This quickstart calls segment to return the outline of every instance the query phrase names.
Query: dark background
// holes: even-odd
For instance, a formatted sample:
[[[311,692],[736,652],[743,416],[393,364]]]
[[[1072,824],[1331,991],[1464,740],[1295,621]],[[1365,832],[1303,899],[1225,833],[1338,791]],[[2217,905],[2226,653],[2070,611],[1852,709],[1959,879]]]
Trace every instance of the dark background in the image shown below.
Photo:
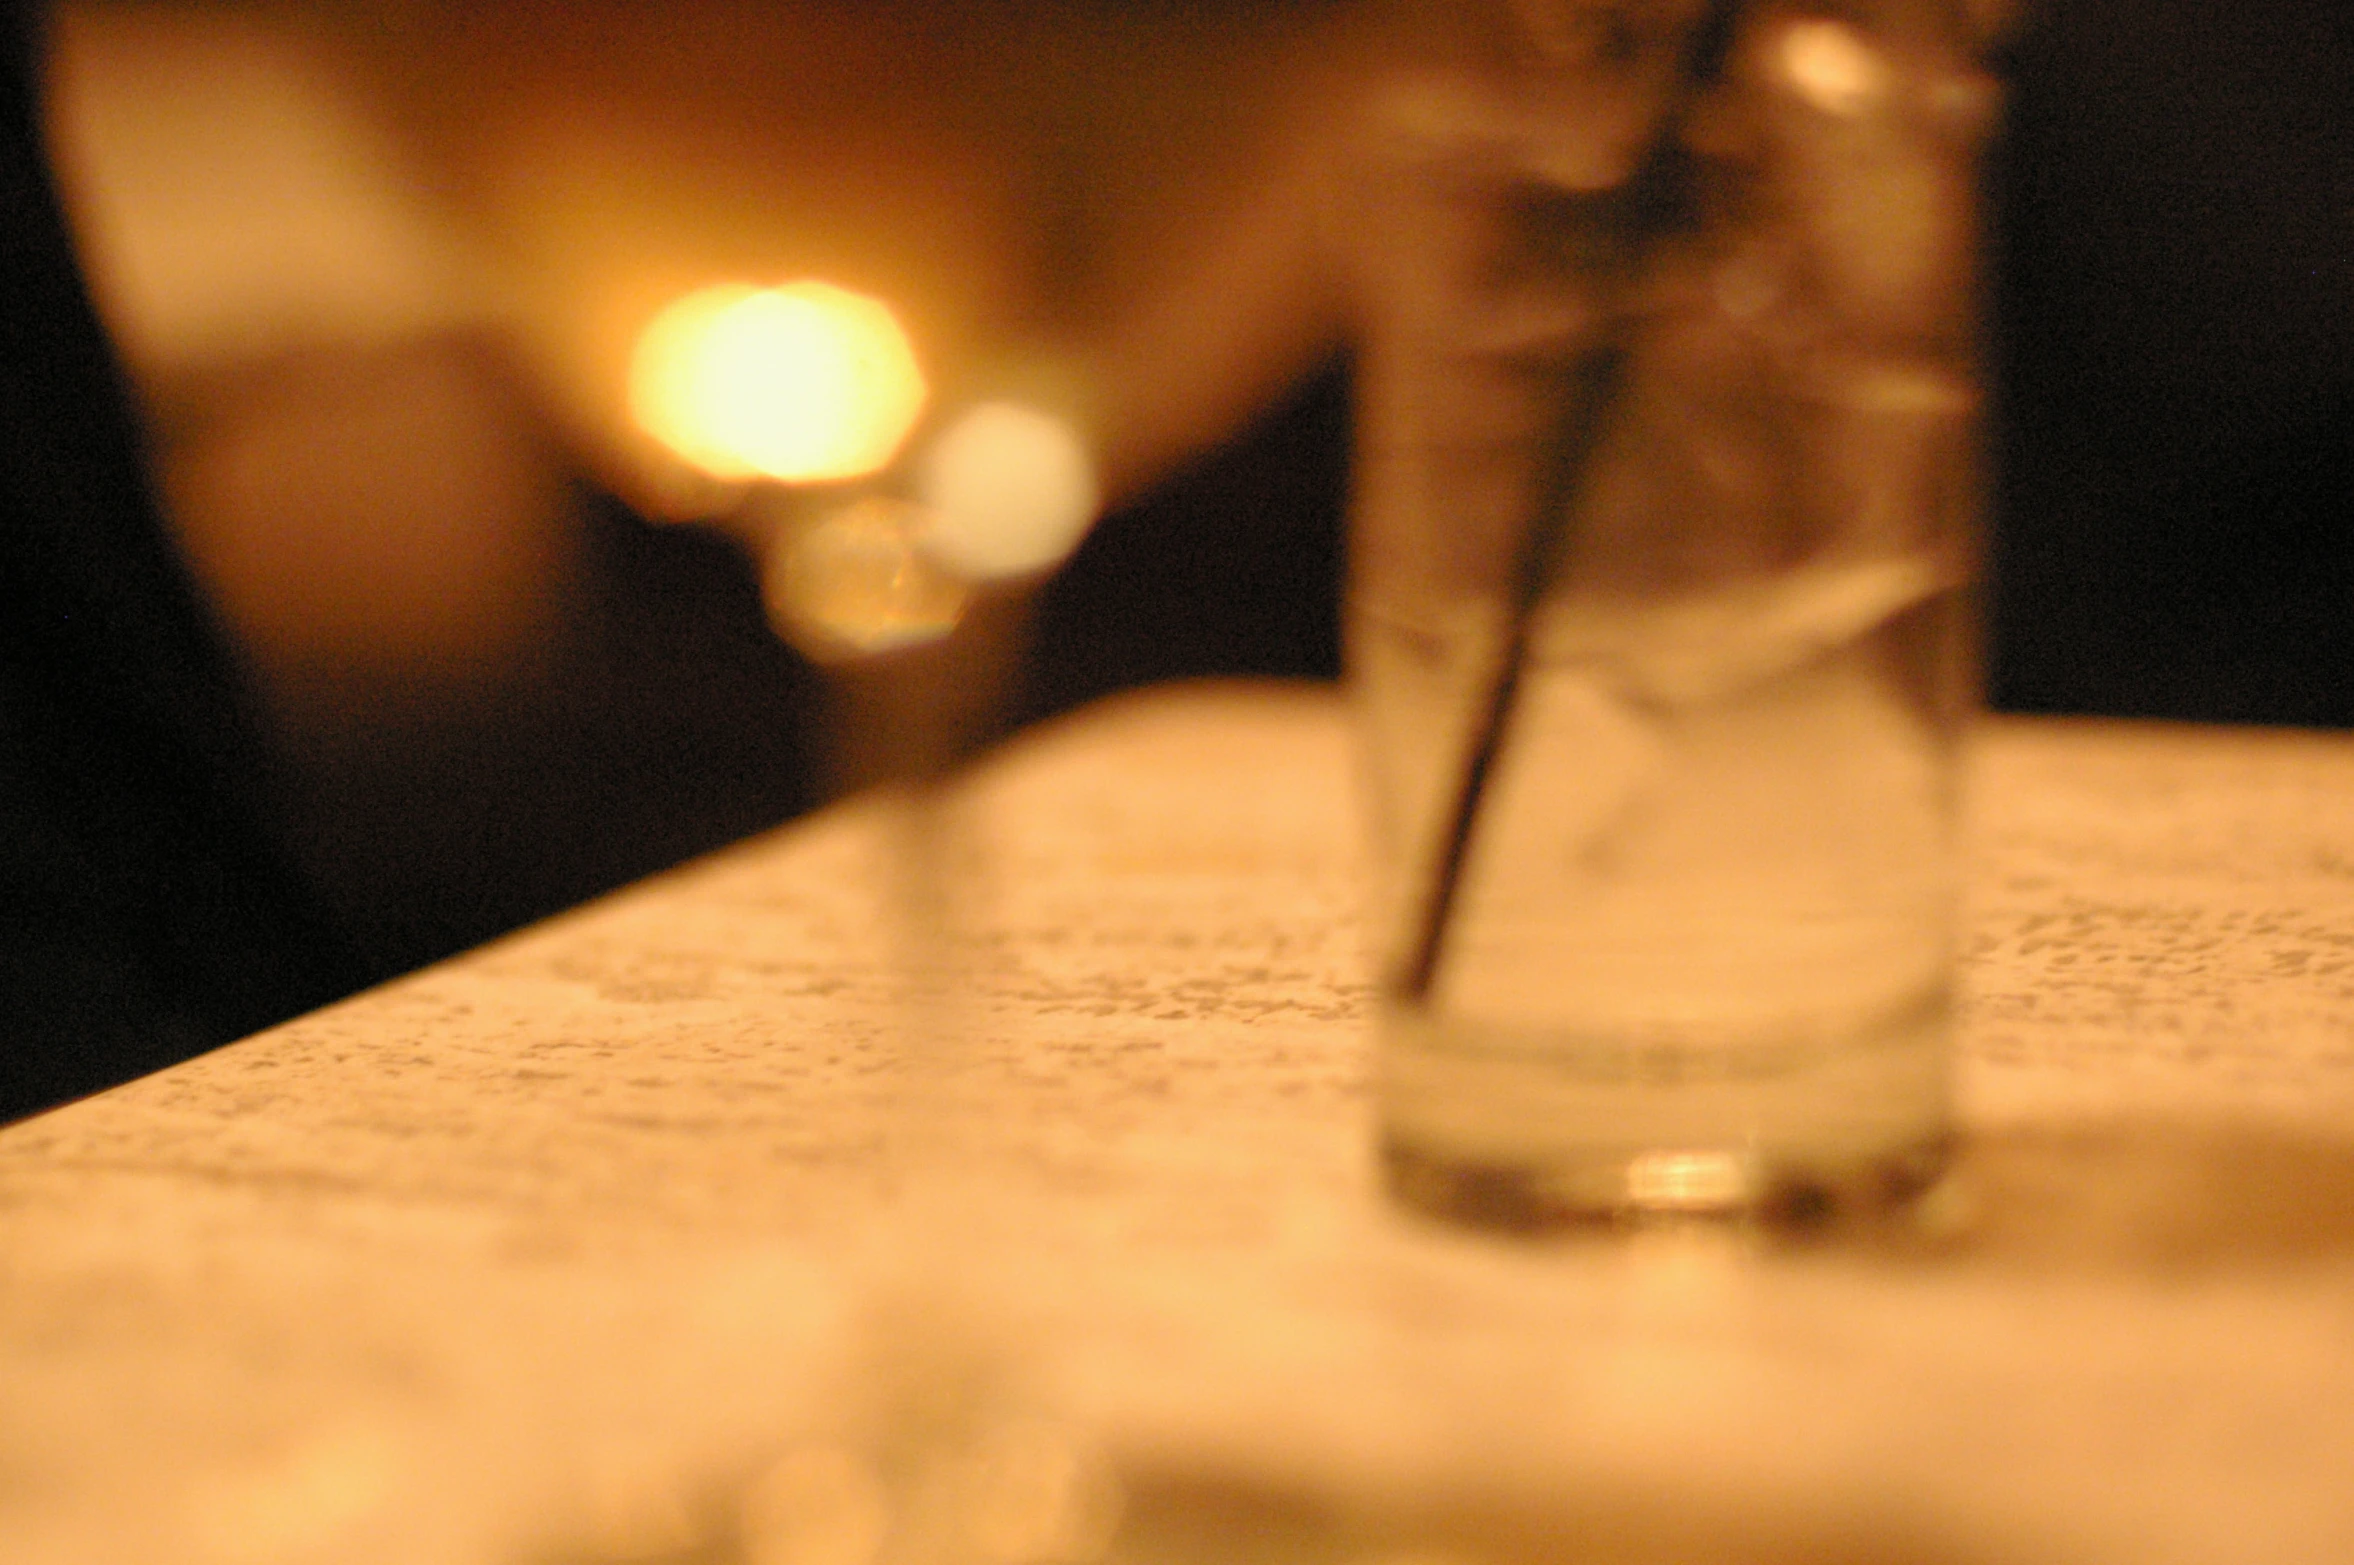
[[[2014,36],[2009,129],[1989,168],[1994,486],[1987,692],[2000,710],[2330,726],[2354,719],[2354,9],[2334,0],[2053,0]],[[741,555],[711,535],[647,528],[607,499],[588,497],[600,563],[571,658],[506,711],[314,758],[310,846],[388,970],[444,953],[805,809],[827,794],[819,677],[768,636]],[[1126,686],[1202,674],[1336,675],[1349,420],[1347,363],[1333,360],[1229,442],[1104,521],[1044,594],[1017,720],[1034,721]]]
[[[2003,710],[2335,726],[2354,724],[2354,6],[2324,0],[2055,0],[2024,28],[2011,51],[2009,131],[1988,174],[1996,233],[1990,282],[1996,401],[1989,696]],[[1345,366],[1335,365],[1243,438],[1100,530],[1050,593],[1035,706],[1046,710],[1125,683],[1178,673],[1262,670],[1324,675],[1335,671],[1334,599],[1347,422]]]
[[[1988,690],[1999,709],[2350,727],[2354,720],[2354,25],[2345,0],[2053,0],[2009,45],[2010,127],[1989,168],[1993,488]],[[281,842],[352,964],[274,995],[275,1014],[445,955],[812,808],[829,794],[829,696],[821,676],[769,634],[746,556],[718,534],[649,524],[577,477],[520,378],[484,343],[433,339],[270,368],[269,396],[296,411],[285,427],[299,446],[314,415],[369,441],[436,387],[474,428],[514,428],[584,541],[584,561],[545,656],[503,683],[407,704],[370,685],[276,693],[281,767],[252,768],[251,806]],[[1014,723],[1035,721],[1122,687],[1207,673],[1334,677],[1348,463],[1349,367],[1337,358],[1306,377],[1238,435],[1105,520],[1042,596]],[[125,1027],[149,1052],[89,1059],[22,1097],[29,1104],[157,1064],[150,1028]],[[197,1048],[271,1017],[241,1012],[188,1035]],[[271,937],[256,949],[294,953],[304,940]]]
[[[2062,0],[2020,40],[2007,141],[1993,184],[2002,223],[1994,297],[2000,360],[1992,697],[2007,709],[2333,725],[2354,719],[2354,208],[2354,8],[2331,0]]]

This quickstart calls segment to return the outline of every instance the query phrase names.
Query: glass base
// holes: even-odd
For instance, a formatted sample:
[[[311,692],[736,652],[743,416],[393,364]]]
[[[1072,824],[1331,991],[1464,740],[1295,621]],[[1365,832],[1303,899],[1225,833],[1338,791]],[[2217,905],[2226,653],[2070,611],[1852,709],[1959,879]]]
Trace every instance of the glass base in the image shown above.
[[[1776,1163],[1759,1159],[1749,1149],[1700,1147],[1557,1156],[1541,1164],[1481,1160],[1417,1145],[1392,1134],[1381,1145],[1382,1178],[1390,1198],[1409,1211],[1466,1227],[1525,1234],[1699,1220],[1794,1232],[1902,1222],[1939,1181],[1952,1160],[1952,1137],[1942,1134],[1845,1164]]]
[[[1400,1205],[1458,1223],[1516,1231],[1677,1218],[1734,1219],[1765,1227],[1816,1227],[1900,1213],[1939,1179],[1951,1146],[1951,1011],[1942,988],[1874,1012],[1792,1019],[1773,1027],[1689,1029],[1685,1035],[1479,1027],[1398,1006],[1384,1011],[1376,1083],[1386,1184]]]

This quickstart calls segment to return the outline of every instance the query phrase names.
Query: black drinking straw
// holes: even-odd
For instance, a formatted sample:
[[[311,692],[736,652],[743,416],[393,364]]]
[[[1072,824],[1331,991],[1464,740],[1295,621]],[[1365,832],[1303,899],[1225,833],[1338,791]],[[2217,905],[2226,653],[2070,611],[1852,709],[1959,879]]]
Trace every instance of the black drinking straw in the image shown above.
[[[1631,312],[1614,297],[1596,344],[1583,352],[1561,378],[1558,418],[1545,442],[1540,473],[1510,580],[1505,632],[1480,719],[1465,756],[1441,856],[1434,867],[1410,956],[1395,983],[1399,997],[1417,1007],[1428,1003],[1451,929],[1463,872],[1491,779],[1507,742],[1529,656],[1535,614],[1567,545],[1575,500],[1625,392]],[[1611,289],[1618,293],[1638,279],[1658,242],[1688,213],[1691,168],[1682,138],[1696,102],[1726,65],[1741,0],[1712,0],[1690,35],[1671,93],[1642,158],[1609,204]]]

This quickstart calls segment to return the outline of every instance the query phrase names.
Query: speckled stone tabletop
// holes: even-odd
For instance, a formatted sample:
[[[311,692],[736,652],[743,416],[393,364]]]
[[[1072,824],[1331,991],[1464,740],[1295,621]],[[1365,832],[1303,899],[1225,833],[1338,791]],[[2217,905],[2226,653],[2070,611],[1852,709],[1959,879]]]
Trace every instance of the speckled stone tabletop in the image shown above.
[[[1323,689],[1213,685],[1149,693],[1084,713],[1011,746],[921,834],[894,800],[868,798],[171,1071],[0,1132],[0,1557],[10,1561],[774,1561],[1332,1559],[2332,1561],[2354,1550],[2354,737],[2119,724],[1990,721],[1974,746],[1975,887],[1961,1081],[1969,1148],[1935,1244],[1762,1249],[1725,1234],[1521,1246],[1441,1232],[1386,1215],[1373,1197],[1363,1081],[1366,1014],[1349,753],[1338,699]],[[943,1473],[1027,1475],[1027,1511],[978,1479],[941,1502]]]

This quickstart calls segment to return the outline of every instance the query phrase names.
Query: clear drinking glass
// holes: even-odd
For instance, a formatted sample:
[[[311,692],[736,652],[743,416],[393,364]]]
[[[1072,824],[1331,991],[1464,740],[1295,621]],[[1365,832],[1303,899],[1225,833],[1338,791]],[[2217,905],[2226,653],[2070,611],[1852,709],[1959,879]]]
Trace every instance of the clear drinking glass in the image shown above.
[[[1412,39],[1363,140],[1349,223],[1361,309],[1359,419],[1347,637],[1376,823],[1378,943],[1386,963],[1378,1057],[1380,1131],[1391,1190],[1410,1206],[1504,1226],[1690,1209],[1799,1217],[1901,1199],[1933,1178],[1948,1138],[1956,740],[1976,694],[1972,593],[1978,550],[1977,162],[1999,101],[1969,8],[1936,0],[1747,5],[1730,0],[1469,0],[1415,14]]]

